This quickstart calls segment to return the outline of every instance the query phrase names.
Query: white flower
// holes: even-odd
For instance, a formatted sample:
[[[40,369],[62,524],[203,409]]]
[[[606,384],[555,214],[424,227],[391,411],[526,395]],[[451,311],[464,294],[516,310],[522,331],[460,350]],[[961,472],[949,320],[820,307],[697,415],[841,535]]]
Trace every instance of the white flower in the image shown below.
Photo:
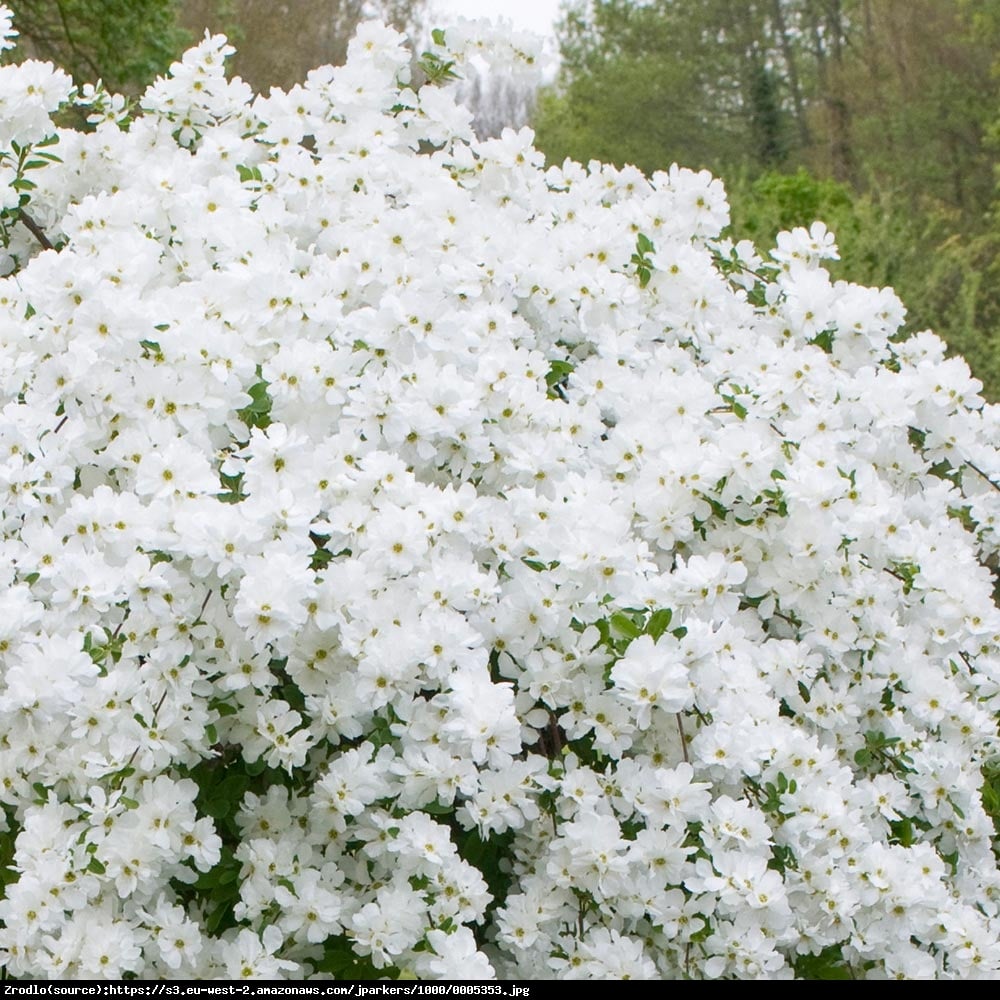
[[[855,976],[996,978],[1000,971],[1000,880],[983,783],[996,755],[1000,698],[1000,617],[992,591],[1000,537],[1000,409],[986,405],[967,366],[930,333],[900,339],[903,306],[891,291],[833,282],[822,266],[837,250],[823,224],[780,235],[768,265],[752,247],[717,238],[729,220],[725,189],[707,173],[674,167],[651,177],[597,163],[546,168],[529,129],[475,142],[454,80],[412,91],[406,40],[385,25],[366,23],[350,47],[348,65],[313,71],[304,85],[259,98],[225,74],[226,39],[209,36],[150,88],[125,129],[122,99],[92,85],[80,97],[94,128],[55,127],[73,84],[42,62],[0,66],[0,150],[33,147],[32,190],[12,192],[14,160],[0,157],[0,205],[30,196],[30,215],[58,253],[23,224],[7,227],[0,265],[0,852],[11,864],[0,915],[1,960],[16,978],[273,978],[308,975],[345,948],[391,975],[523,978],[791,977],[808,955],[841,956]],[[538,67],[528,39],[465,23],[430,44],[460,72],[500,53],[520,75]],[[0,49],[11,47],[10,11],[0,5]]]
[[[428,931],[427,940],[433,951],[433,956],[427,962],[427,971],[431,977],[442,980],[455,979],[490,980],[495,979],[495,973],[487,957],[478,950],[471,930],[465,927],[459,927],[452,935],[440,930]]]
[[[286,978],[282,973],[298,971],[298,965],[293,962],[277,958],[275,954],[283,943],[282,934],[276,926],[272,925],[263,930],[263,935],[259,936],[251,930],[241,930],[234,940],[227,942],[222,951],[223,960],[228,978],[235,981],[241,981],[261,979],[281,979]]]
[[[633,640],[624,656],[616,662],[611,672],[616,692],[620,692],[620,697],[635,708],[636,723],[641,730],[649,726],[653,709],[658,708],[666,712],[678,712],[691,705],[692,693],[686,670],[674,651],[672,656],[668,646],[658,647],[650,635]]]

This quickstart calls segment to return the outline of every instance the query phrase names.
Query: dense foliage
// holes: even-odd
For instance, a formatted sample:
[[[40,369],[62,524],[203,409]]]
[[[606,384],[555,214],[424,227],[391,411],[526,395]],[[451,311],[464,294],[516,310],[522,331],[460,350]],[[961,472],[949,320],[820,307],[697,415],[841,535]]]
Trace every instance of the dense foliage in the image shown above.
[[[351,44],[346,67],[314,70],[302,86],[261,97],[224,75],[225,39],[209,37],[145,92],[139,109],[37,61],[0,69],[3,273],[0,285],[0,801],[3,807],[0,955],[8,975],[57,978],[454,977],[995,977],[1000,971],[1000,885],[996,849],[1000,613],[992,599],[1000,513],[1000,412],[935,335],[899,336],[904,310],[894,293],[830,280],[835,241],[822,224],[783,233],[768,254],[726,240],[727,196],[710,174],[567,163],[545,169],[528,130],[477,142],[453,89],[469,55],[492,51],[528,72],[534,54],[466,22],[435,36],[418,93],[408,84],[411,55],[395,30],[367,22]],[[52,118],[75,101],[92,120],[86,131],[57,126]]]
[[[177,24],[177,0],[11,0],[9,6],[16,16],[22,45],[39,58],[53,61],[64,68],[78,82],[101,80],[111,89],[140,93],[156,75],[164,72],[183,47],[186,37]]]
[[[648,173],[676,162],[705,167],[725,178],[733,200],[735,237],[771,242],[782,225],[806,225],[820,217],[839,233],[842,276],[865,283],[891,283],[908,303],[908,330],[935,328],[956,352],[965,353],[991,398],[1000,398],[1000,238],[995,207],[996,127],[1000,88],[996,59],[1000,20],[995,0],[751,0],[737,5],[723,0],[595,0],[572,5],[559,33],[563,59],[558,85],[543,96],[535,122],[540,146],[556,163],[567,157],[636,164]],[[839,188],[835,198],[820,198],[820,215],[812,213],[817,190],[830,191]]]
[[[308,71],[321,64],[341,65],[346,57],[347,45],[359,23],[366,17],[377,17],[413,38],[423,34],[427,0],[288,0],[278,3],[273,0],[175,0],[180,9],[179,20],[197,38],[203,37],[207,27],[212,33],[226,33],[238,49],[230,61],[229,69],[251,84],[259,92],[266,93],[271,86],[289,87],[304,80]]]

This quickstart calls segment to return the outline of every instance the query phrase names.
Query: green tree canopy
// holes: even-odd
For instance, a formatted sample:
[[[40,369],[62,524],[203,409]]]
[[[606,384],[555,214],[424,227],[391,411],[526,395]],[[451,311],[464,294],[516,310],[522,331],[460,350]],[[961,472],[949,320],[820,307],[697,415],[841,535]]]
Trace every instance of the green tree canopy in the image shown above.
[[[909,307],[910,329],[933,327],[968,358],[992,397],[1000,398],[1000,219],[995,199],[1000,123],[1000,0],[614,0],[570,3],[559,30],[563,63],[556,85],[540,98],[535,122],[539,145],[553,161],[598,159],[635,164],[648,173],[673,163],[710,169],[726,181],[733,207],[733,233],[767,246],[778,230],[822,218],[837,232],[842,258],[840,275],[862,283],[893,284]]]
[[[19,32],[19,55],[27,54],[56,63],[69,72],[77,82],[103,80],[111,90],[136,93],[157,75],[163,72],[182,50],[189,36],[178,27],[176,0],[7,0]]]
[[[238,49],[231,62],[232,71],[249,82],[256,90],[266,92],[272,85],[287,88],[305,79],[307,72],[317,66],[330,63],[339,64],[344,61],[348,43],[359,21],[369,15],[377,15],[407,34],[416,34],[422,25],[427,5],[425,0],[286,0],[282,4],[269,0],[181,0],[182,23],[198,37],[207,29],[228,34]]]
[[[648,171],[676,161],[721,172],[804,167],[858,187],[893,186],[913,198],[930,198],[968,213],[982,212],[993,196],[993,158],[983,141],[1000,105],[1000,80],[992,70],[996,55],[997,0],[748,0],[597,0],[571,5],[559,29],[563,66],[556,87],[541,100],[537,123],[540,144],[555,158],[601,156],[616,162],[632,162]]]
[[[649,172],[680,158],[688,166],[706,166],[718,171],[739,164],[747,154],[760,166],[778,166],[784,159],[794,118],[784,107],[774,63],[779,57],[760,26],[766,17],[765,3],[753,0],[737,6],[720,0],[678,0],[640,4],[623,0],[598,0],[589,7],[571,7],[561,25],[562,72],[556,88],[541,98],[537,123],[540,144],[556,161],[566,156],[584,160],[594,157],[621,164],[629,161]]]

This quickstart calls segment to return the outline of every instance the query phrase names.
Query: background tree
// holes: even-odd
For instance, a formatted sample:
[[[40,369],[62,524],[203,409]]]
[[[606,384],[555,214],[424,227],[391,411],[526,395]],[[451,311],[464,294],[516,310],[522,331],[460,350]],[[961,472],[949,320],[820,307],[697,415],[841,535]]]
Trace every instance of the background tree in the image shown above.
[[[621,164],[629,161],[649,172],[679,158],[688,165],[723,171],[739,166],[750,151],[762,166],[782,162],[792,122],[776,93],[775,59],[781,59],[759,23],[767,17],[767,4],[753,0],[737,6],[720,0],[676,0],[641,5],[624,0],[602,0],[587,7],[570,8],[560,26],[562,70],[556,87],[541,98],[536,123],[540,144],[557,160],[567,156],[584,160],[594,157]]]
[[[19,57],[28,56],[52,61],[70,73],[77,82],[103,80],[111,90],[136,94],[157,75],[163,72],[183,49],[188,37],[178,26],[176,0],[8,0],[19,32]]]
[[[978,34],[964,4],[947,0],[867,0],[855,5],[851,55],[846,61],[846,79],[840,85],[853,122],[852,140],[863,184],[889,184],[915,201],[931,199],[971,216],[981,215],[993,198],[995,157],[984,141],[1000,95],[992,69],[995,50]]]
[[[198,37],[207,29],[228,34],[238,49],[231,62],[233,72],[248,81],[256,90],[265,92],[272,86],[287,88],[303,80],[310,69],[327,63],[340,64],[345,60],[347,45],[361,19],[370,16],[380,17],[413,37],[418,35],[426,15],[427,0],[239,0],[182,0],[181,23]]]
[[[482,139],[499,136],[506,127],[517,129],[526,125],[532,117],[537,97],[537,87],[533,82],[479,70],[474,68],[464,71],[466,77],[459,91],[460,100],[473,112],[473,127],[477,136]]]
[[[733,233],[769,245],[777,230],[823,218],[837,231],[842,257],[840,275],[864,283],[893,284],[909,307],[910,328],[933,327],[968,358],[992,397],[1000,399],[1000,228],[995,200],[997,150],[1000,145],[1000,0],[747,0],[739,5],[724,0],[580,0],[570,5],[558,30],[563,64],[556,85],[540,97],[535,120],[539,144],[552,160],[596,158],[639,165],[647,173],[675,162],[710,169],[726,181],[733,207]]]

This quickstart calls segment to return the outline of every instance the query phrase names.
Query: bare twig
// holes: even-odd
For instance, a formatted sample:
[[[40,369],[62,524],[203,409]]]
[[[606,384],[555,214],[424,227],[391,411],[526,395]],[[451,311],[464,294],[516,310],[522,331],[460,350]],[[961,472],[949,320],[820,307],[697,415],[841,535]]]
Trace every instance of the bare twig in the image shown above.
[[[206,594],[196,619],[196,623],[202,621],[205,610],[213,592],[210,588]]]
[[[117,787],[121,787],[121,785],[124,780],[123,772],[130,768],[135,760],[142,746],[137,745],[127,761],[123,769],[115,776],[118,782]],[[167,690],[165,688],[154,709],[150,726],[155,726],[158,714],[167,696]]]
[[[114,640],[118,638],[124,625],[130,614],[130,608],[126,607],[124,613],[122,620],[119,623],[112,634],[111,639]]]
[[[965,464],[969,467],[985,480],[988,484],[998,491],[1000,491],[1000,484],[999,484],[988,476],[985,472],[972,462],[966,459]]]
[[[22,207],[18,212],[19,219],[31,233],[43,248],[47,250],[55,249],[53,245],[47,237],[45,233],[25,210]]]
[[[63,0],[56,0],[57,8],[65,37],[73,54],[87,64],[93,75],[98,78],[102,75],[99,68],[91,56],[79,47],[71,29],[64,5]]]
[[[689,763],[689,757],[686,744],[686,737],[683,722],[682,713],[678,712],[676,715],[677,724],[680,736],[683,759],[685,763]]]

